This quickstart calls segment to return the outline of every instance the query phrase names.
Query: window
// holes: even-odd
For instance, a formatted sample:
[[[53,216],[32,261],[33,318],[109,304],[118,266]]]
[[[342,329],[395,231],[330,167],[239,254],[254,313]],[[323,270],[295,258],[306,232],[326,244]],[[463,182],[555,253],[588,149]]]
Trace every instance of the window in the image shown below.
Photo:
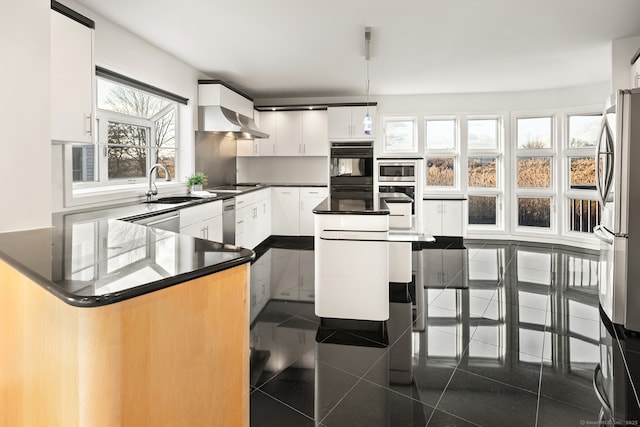
[[[97,145],[73,146],[72,151],[73,182],[77,185],[96,185],[131,184],[144,181],[148,171],[153,164],[160,163],[166,167],[172,177],[176,177],[177,143],[177,102],[122,83],[103,78],[97,78]],[[163,173],[160,169],[159,176]]]
[[[566,209],[565,221],[567,232],[592,233],[594,227],[600,222],[601,208],[595,189],[596,175],[595,148],[598,142],[600,127],[602,118],[602,114],[577,114],[568,116],[567,148],[565,152],[567,165],[567,178]]]
[[[503,196],[501,179],[502,175],[501,169],[503,161],[501,132],[501,118],[494,117],[492,118],[469,118],[467,122],[467,163],[468,207],[468,222],[470,229],[486,227],[493,228],[501,228],[501,201]]]
[[[417,152],[416,119],[415,117],[405,118],[400,117],[396,118],[384,118],[384,146],[383,151],[386,153],[413,153]]]
[[[458,187],[457,172],[458,156],[459,156],[457,144],[457,119],[425,119],[426,170],[426,183],[427,187],[440,187],[443,189],[452,189]]]
[[[553,134],[553,117],[525,117],[516,119],[516,163],[515,191],[517,227],[525,227],[529,230],[550,231],[555,227],[552,213],[555,201],[555,188],[554,169],[556,155]]]

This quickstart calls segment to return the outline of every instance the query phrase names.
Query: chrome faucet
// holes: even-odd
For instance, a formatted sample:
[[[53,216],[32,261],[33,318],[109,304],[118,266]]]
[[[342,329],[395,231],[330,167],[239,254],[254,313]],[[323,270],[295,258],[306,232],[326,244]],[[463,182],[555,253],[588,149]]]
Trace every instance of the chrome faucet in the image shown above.
[[[154,173],[158,167],[165,172],[165,181],[171,181],[170,173],[164,165],[158,163],[153,165],[150,169],[149,172],[148,184],[148,188],[145,194],[147,198],[147,201],[151,201],[153,195],[157,195],[158,193],[157,187],[153,179]]]

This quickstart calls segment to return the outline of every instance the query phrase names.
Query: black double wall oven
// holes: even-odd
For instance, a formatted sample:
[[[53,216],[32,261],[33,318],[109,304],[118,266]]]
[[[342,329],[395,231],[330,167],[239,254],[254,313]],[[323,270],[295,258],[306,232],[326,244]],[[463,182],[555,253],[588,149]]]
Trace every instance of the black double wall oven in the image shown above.
[[[349,141],[347,142],[332,142],[330,154],[330,192],[332,197],[345,198],[373,198],[373,181],[374,169],[373,142],[369,141]]]

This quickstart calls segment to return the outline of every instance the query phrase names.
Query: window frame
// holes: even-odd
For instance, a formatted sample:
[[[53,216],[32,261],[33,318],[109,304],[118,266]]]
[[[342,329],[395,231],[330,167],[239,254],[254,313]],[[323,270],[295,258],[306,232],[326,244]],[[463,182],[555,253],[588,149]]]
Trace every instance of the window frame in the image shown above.
[[[505,168],[505,119],[503,114],[493,114],[489,115],[468,115],[465,122],[466,126],[466,145],[465,160],[467,164],[465,168],[466,184],[466,191],[468,196],[475,196],[496,197],[496,224],[469,224],[468,219],[470,210],[467,208],[467,231],[472,232],[501,231],[505,230],[504,210],[505,180],[506,173]],[[470,158],[479,158],[482,157],[490,157],[496,159],[496,187],[472,187],[469,182],[469,176],[468,163]],[[469,122],[478,120],[496,120],[496,137],[497,139],[495,148],[470,148],[468,135],[469,127]]]
[[[558,169],[558,156],[559,124],[558,113],[554,111],[538,111],[540,112],[514,113],[512,120],[512,153],[511,162],[513,172],[511,178],[512,192],[513,199],[511,200],[513,228],[514,234],[544,235],[555,235],[559,232],[556,218],[557,214],[558,194],[557,190],[559,186]],[[549,188],[522,188],[518,186],[518,159],[524,157],[547,157],[551,159],[550,171],[551,175]],[[550,118],[550,148],[518,148],[518,120]],[[519,198],[548,198],[550,205],[549,213],[550,219],[548,228],[522,225],[518,224]]]
[[[571,188],[571,169],[570,160],[574,157],[595,157],[595,153],[596,147],[570,147],[570,136],[571,134],[570,121],[571,116],[599,116],[602,121],[603,112],[596,107],[567,111],[563,113],[564,130],[563,134],[564,144],[562,155],[562,176],[563,183],[562,208],[560,211],[562,227],[562,234],[566,236],[574,236],[580,238],[592,235],[594,233],[571,230],[571,223],[569,206],[570,200],[584,200],[597,202],[601,213],[602,211],[596,189],[585,189]]]
[[[463,155],[461,148],[461,116],[425,116],[423,121],[424,141],[424,169],[425,173],[423,182],[424,192],[432,191],[437,192],[457,192],[461,191],[461,159]],[[428,148],[428,142],[427,123],[430,121],[454,121],[454,147],[447,149],[432,149]],[[454,168],[454,186],[441,186],[429,185],[427,180],[428,178],[427,166],[429,158],[453,158]]]
[[[168,96],[163,96],[164,91],[134,80],[139,86],[135,84],[127,84],[126,80],[112,79],[109,75],[99,76],[105,80],[141,91],[153,96],[165,98],[170,103],[148,119],[96,108],[94,126],[96,133],[93,143],[72,143],[56,144],[60,147],[52,152],[52,162],[59,162],[64,165],[60,184],[64,188],[61,207],[68,208],[107,203],[126,200],[137,200],[143,197],[147,184],[148,177],[137,177],[133,179],[123,179],[101,180],[101,174],[108,174],[102,162],[107,144],[100,144],[99,135],[106,131],[106,124],[101,131],[99,120],[104,120],[105,115],[120,118],[124,117],[126,122],[131,122],[138,125],[144,122],[152,124],[149,134],[148,152],[147,159],[148,164],[158,149],[155,145],[155,122],[173,109],[174,119],[174,136],[175,142],[171,148],[175,151],[174,164],[175,169],[170,182],[158,180],[157,187],[164,187],[168,192],[184,188],[184,182],[179,179],[185,161],[181,157],[186,148],[181,140],[185,136],[181,128],[181,118],[184,114],[189,100],[167,92]],[[73,147],[90,146],[95,147],[94,158],[96,170],[96,180],[87,182],[73,181]],[[94,81],[94,89],[97,94],[98,77]],[[153,90],[144,90],[147,86]]]
[[[419,146],[417,126],[418,120],[417,116],[383,116],[382,121],[382,152],[385,154],[414,154],[419,152]],[[391,150],[387,149],[387,124],[390,122],[404,122],[412,122],[412,148],[405,150]]]

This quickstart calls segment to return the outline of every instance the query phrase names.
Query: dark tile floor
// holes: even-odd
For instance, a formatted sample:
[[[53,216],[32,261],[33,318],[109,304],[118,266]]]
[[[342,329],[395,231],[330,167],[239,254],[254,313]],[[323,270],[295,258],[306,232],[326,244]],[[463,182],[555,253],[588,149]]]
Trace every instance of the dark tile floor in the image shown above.
[[[313,251],[306,244],[277,244],[263,250],[251,270],[251,426],[262,426],[535,426],[598,425],[601,415],[605,420],[610,413],[634,426],[640,411],[635,385],[628,378],[640,379],[640,340],[601,322],[598,307],[597,285],[599,264],[597,253],[535,244],[465,241],[465,249],[425,249],[413,252],[414,283],[393,288],[385,336],[377,333],[322,328],[313,310]],[[601,396],[609,410],[600,412],[603,406],[593,386],[594,371]]]

